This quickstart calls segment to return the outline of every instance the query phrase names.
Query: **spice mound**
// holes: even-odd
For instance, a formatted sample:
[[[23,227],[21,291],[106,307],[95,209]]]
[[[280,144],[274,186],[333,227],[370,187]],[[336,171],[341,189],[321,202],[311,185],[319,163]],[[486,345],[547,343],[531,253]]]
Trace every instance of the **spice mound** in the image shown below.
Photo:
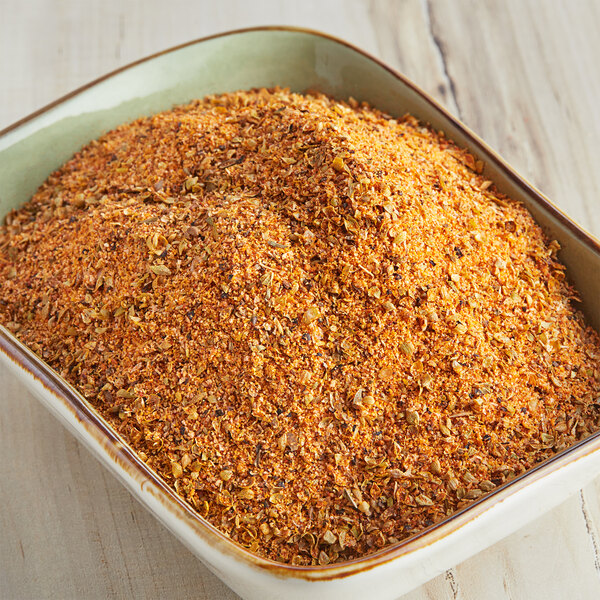
[[[420,531],[598,429],[600,339],[574,307],[575,296],[556,257],[558,243],[546,240],[525,207],[501,194],[481,175],[482,167],[469,153],[409,115],[397,120],[355,100],[340,103],[322,95],[263,89],[215,96],[119,127],[86,146],[45,182],[27,205],[10,214],[0,232],[0,321],[82,393],[151,468],[163,477],[199,514],[240,545],[274,560],[301,565],[323,565],[366,555]]]

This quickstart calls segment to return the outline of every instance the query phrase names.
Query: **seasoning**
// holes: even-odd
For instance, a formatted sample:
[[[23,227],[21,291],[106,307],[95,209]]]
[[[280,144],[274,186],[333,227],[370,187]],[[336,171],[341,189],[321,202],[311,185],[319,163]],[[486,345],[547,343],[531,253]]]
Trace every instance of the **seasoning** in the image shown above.
[[[319,94],[297,95],[278,88],[213,96],[118,128],[85,147],[43,184],[30,202],[8,216],[0,232],[0,321],[75,387],[162,478],[201,515],[236,542],[264,556],[292,564],[318,565],[356,558],[412,535],[598,429],[600,340],[570,303],[576,295],[566,282],[564,268],[525,208],[500,193],[480,174],[482,165],[464,150],[408,115],[399,121],[355,101],[338,102]]]

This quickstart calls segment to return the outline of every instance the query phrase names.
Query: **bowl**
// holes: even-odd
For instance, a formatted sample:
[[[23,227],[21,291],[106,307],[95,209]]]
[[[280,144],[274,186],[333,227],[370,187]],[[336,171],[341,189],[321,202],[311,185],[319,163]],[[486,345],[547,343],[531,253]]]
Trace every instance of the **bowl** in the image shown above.
[[[485,162],[484,174],[504,193],[525,204],[550,238],[559,240],[570,280],[580,294],[588,324],[600,328],[600,276],[600,245],[555,207],[477,137],[414,84],[384,64],[347,43],[316,32],[292,28],[272,27],[235,31],[198,40],[143,59],[95,81],[0,132],[0,218],[28,200],[48,175],[88,142],[117,125],[213,93],[279,85],[298,92],[313,88],[339,98],[352,96],[396,117],[408,112],[437,128]],[[408,539],[360,559],[325,566],[301,567],[278,563],[250,553],[209,524],[175,494],[167,484],[151,471],[83,397],[6,329],[0,326],[0,358],[100,461],[121,480],[128,490],[197,555],[209,568],[244,599],[321,599],[396,598],[508,535],[579,490],[600,471],[600,434],[595,434],[551,458],[437,524]]]

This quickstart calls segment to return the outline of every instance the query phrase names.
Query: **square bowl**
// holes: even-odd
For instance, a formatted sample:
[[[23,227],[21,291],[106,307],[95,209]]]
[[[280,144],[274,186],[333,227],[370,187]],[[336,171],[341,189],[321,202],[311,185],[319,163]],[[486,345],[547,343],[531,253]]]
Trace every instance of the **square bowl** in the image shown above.
[[[485,162],[485,174],[502,192],[526,205],[547,235],[562,244],[561,260],[566,264],[570,281],[579,292],[588,324],[600,328],[600,278],[592,275],[600,271],[600,245],[565,216],[462,124],[404,77],[351,45],[316,32],[277,27],[242,30],[210,37],[168,50],[120,69],[72,93],[0,133],[0,218],[27,201],[47,176],[84,145],[119,124],[212,94],[259,87],[283,86],[299,92],[312,88],[341,99],[352,96],[396,117],[408,112],[432,125]],[[9,331],[0,326],[0,358],[97,458],[107,466],[141,502],[231,588],[246,599],[302,599],[310,595],[313,599],[396,598],[450,567],[489,546],[556,505],[591,480],[600,470],[600,434],[595,434],[551,458],[437,524],[408,539],[363,558],[327,566],[301,567],[273,562],[246,551],[204,520],[155,474],[74,388],[16,339]]]

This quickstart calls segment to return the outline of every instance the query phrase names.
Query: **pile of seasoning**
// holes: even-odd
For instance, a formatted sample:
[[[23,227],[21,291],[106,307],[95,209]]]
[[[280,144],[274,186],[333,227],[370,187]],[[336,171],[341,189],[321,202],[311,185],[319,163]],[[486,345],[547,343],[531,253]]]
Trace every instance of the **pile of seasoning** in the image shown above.
[[[549,243],[524,207],[501,194],[481,175],[482,167],[470,154],[410,116],[396,120],[352,99],[346,104],[322,95],[263,89],[211,97],[121,126],[86,146],[44,183],[28,204],[10,214],[0,229],[0,321],[82,393],[144,460],[207,520],[243,547],[275,560],[300,565],[321,565],[363,556],[418,532],[599,428],[600,340],[572,304],[576,297],[556,256],[558,243]]]

